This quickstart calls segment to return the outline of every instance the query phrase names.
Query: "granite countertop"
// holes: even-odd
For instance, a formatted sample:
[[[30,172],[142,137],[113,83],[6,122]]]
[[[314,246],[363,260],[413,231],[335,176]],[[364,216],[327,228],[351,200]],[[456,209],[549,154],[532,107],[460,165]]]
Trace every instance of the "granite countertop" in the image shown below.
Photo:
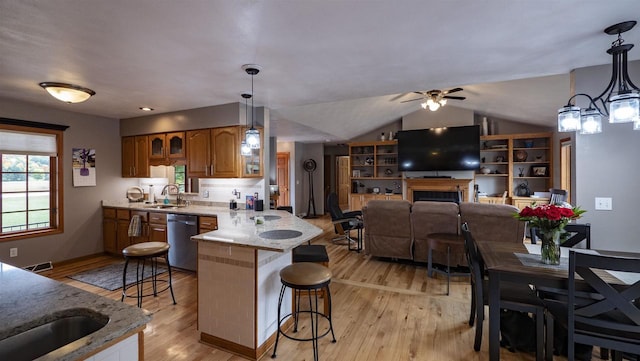
[[[101,204],[105,207],[125,208],[135,210],[146,210],[152,212],[157,212],[179,214],[188,214],[206,216],[217,216],[218,230],[212,231],[191,237],[191,240],[221,243],[270,251],[281,252],[287,252],[297,246],[314,238],[322,233],[321,229],[308,222],[285,211],[269,210],[258,212],[251,210],[230,210],[227,205],[216,205],[212,206],[192,205],[186,207],[164,208],[150,208],[151,205],[142,203],[130,203],[125,200],[109,201],[103,200]],[[290,231],[288,230],[302,233],[289,238],[281,239],[270,239],[264,236],[262,232],[273,231]],[[254,216],[266,217],[263,224],[255,224]],[[274,236],[283,236],[282,232]]]
[[[0,262],[0,308],[2,312],[2,322],[0,326],[0,340],[1,340],[66,315],[87,315],[98,313],[107,316],[110,320],[103,328],[64,347],[49,353],[37,360],[55,360],[59,361],[74,360],[100,349],[106,344],[125,335],[130,335],[142,329],[152,319],[144,310],[79,289],[59,282]]]

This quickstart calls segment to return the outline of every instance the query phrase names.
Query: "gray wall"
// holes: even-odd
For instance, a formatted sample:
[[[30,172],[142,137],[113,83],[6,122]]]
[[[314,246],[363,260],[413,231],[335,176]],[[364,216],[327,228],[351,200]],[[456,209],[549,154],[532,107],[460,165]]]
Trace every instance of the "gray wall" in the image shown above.
[[[632,131],[632,124],[610,124],[604,121],[602,134],[588,135],[576,134],[575,147],[576,159],[575,163],[576,195],[575,203],[587,211],[580,222],[588,222],[592,224],[592,247],[598,249],[624,250],[636,252],[640,251],[640,241],[636,227],[640,197],[637,188],[640,171],[638,156],[640,152],[640,131]],[[605,89],[611,75],[611,65],[583,68],[575,70],[575,93],[586,93],[596,97]],[[595,210],[595,197],[612,197],[613,211]],[[640,61],[629,62],[629,76],[636,84],[640,84]],[[558,105],[563,104],[567,99],[558,99]],[[577,104],[584,107],[586,105],[582,99]]]
[[[412,113],[408,114],[402,118],[402,130],[424,129],[438,127],[474,125],[474,111],[447,105],[435,111],[420,109]]]
[[[9,241],[0,243],[0,261],[20,267],[48,261],[60,261],[103,252],[101,200],[123,198],[127,186],[137,185],[137,180],[121,178],[121,147],[118,120],[71,112],[82,108],[75,105],[69,105],[68,111],[0,98],[0,117],[66,125],[70,127],[64,132],[64,153],[62,159],[64,170],[64,233],[56,235]],[[96,187],[72,187],[71,149],[79,147],[96,149]],[[9,258],[9,248],[18,248],[18,257]]]

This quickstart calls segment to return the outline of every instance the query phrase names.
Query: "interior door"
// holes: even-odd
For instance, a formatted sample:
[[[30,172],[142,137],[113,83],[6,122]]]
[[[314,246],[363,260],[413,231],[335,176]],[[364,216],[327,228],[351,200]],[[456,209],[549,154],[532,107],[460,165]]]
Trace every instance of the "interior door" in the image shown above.
[[[277,206],[290,206],[290,195],[289,186],[290,182],[289,175],[289,162],[290,154],[287,152],[277,152],[277,183],[279,190],[280,194],[277,201]]]
[[[336,158],[336,173],[337,177],[336,184],[339,205],[341,209],[348,209],[349,207],[350,186],[349,163],[349,156],[340,156]]]

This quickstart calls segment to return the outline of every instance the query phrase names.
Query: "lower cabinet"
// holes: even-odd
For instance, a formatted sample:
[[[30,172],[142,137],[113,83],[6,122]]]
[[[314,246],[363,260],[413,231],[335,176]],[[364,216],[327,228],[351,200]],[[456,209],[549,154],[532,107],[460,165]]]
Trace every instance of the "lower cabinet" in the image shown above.
[[[155,213],[151,212],[148,217],[149,221],[148,228],[148,240],[152,242],[167,242],[167,215],[164,213]]]
[[[548,204],[550,199],[546,198],[542,198],[522,197],[512,197],[512,204],[516,207],[521,210],[526,207],[528,206],[539,205]]]
[[[216,230],[218,229],[217,217],[213,216],[199,216],[198,221],[198,233],[203,233]]]
[[[130,237],[130,244],[134,244],[141,243],[149,241],[149,213],[145,211],[135,211],[131,210],[130,213],[130,218],[128,218],[128,224],[134,216],[140,216],[140,232],[141,232],[139,236]]]
[[[364,194],[350,194],[350,206],[349,208],[351,211],[360,210],[367,205],[370,200],[401,200],[403,199],[401,194],[379,194],[368,193]]]

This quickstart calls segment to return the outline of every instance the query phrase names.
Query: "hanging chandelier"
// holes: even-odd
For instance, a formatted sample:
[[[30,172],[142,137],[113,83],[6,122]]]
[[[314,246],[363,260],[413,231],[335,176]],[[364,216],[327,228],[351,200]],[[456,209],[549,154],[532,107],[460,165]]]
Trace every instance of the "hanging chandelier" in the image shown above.
[[[245,133],[245,140],[248,146],[252,149],[260,149],[260,133],[254,126],[255,113],[255,109],[253,104],[254,86],[254,76],[259,73],[260,69],[258,65],[252,64],[246,64],[241,67],[247,74],[251,75],[251,92],[252,116],[251,127]]]
[[[636,21],[627,21],[607,27],[604,32],[609,35],[617,35],[617,39],[612,44],[611,48],[606,51],[612,55],[612,73],[610,81],[606,89],[595,98],[583,93],[576,94],[571,97],[565,106],[558,110],[558,132],[578,131],[582,134],[594,134],[602,132],[602,118],[609,116],[609,123],[634,123],[633,130],[640,130],[640,89],[629,79],[627,55],[628,51],[633,48],[633,44],[624,44],[621,34],[632,29],[636,25]],[[583,109],[570,102],[580,95],[589,98],[589,108]]]
[[[241,142],[240,152],[241,151],[241,156],[249,156],[252,154],[251,149],[247,143],[245,139],[244,138]],[[252,97],[252,95],[247,93],[244,93],[240,95],[244,98],[245,102],[245,125],[249,126],[248,125],[248,99]]]

